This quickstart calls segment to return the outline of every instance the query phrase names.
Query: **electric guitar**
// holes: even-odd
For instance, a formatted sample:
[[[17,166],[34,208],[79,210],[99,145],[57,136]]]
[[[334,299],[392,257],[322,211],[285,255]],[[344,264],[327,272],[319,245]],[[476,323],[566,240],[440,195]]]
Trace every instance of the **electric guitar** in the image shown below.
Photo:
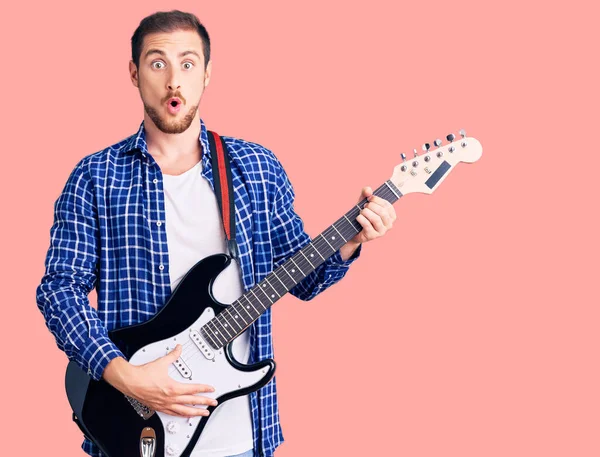
[[[213,280],[230,264],[231,258],[225,254],[212,255],[197,262],[181,281],[160,311],[146,322],[113,330],[108,335],[133,365],[142,365],[163,356],[180,343],[183,348],[181,355],[171,366],[169,376],[182,383],[200,383],[212,385],[216,391],[200,394],[217,400],[219,405],[230,399],[257,391],[271,380],[275,371],[275,362],[269,359],[250,365],[242,365],[233,357],[232,342],[264,312],[362,229],[356,218],[368,200],[364,199],[229,306],[216,301],[211,292]],[[152,410],[103,381],[92,380],[75,362],[69,362],[66,374],[66,390],[75,421],[83,432],[107,457],[189,457],[211,415],[191,418],[179,417]],[[403,161],[395,167],[391,178],[375,190],[374,194],[392,203],[408,193],[431,194],[459,162],[473,163],[482,155],[482,147],[478,140],[468,137],[462,129],[458,139],[453,134],[447,135],[448,145],[437,139],[433,149],[426,143],[421,154],[414,150],[414,157],[409,160],[401,153]],[[220,406],[195,405],[210,412]]]

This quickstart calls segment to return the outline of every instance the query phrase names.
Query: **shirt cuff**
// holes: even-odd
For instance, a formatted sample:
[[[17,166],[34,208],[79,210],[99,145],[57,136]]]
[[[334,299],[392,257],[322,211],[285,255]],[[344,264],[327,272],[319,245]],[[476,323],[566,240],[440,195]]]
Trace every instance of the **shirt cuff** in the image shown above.
[[[108,363],[115,358],[120,357],[125,358],[124,354],[117,347],[108,337],[101,336],[93,338],[91,342],[85,347],[81,353],[81,357],[83,360],[84,366],[87,365],[87,374],[97,381],[101,379],[105,368]]]
[[[350,257],[346,261],[342,260],[340,250],[336,251],[330,258],[330,263],[332,266],[343,267],[349,267],[360,255],[362,247],[362,242]]]

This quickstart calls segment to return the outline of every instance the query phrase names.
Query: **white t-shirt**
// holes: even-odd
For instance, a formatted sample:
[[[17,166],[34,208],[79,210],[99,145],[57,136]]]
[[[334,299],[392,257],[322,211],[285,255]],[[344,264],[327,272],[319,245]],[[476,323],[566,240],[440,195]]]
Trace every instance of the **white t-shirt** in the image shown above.
[[[228,253],[222,219],[216,197],[208,181],[201,175],[202,165],[201,160],[194,167],[179,175],[163,175],[166,217],[166,227],[169,257],[169,270],[171,287],[173,291],[185,274],[202,258],[219,253]],[[253,448],[253,432],[249,396],[245,395],[226,401],[214,410],[205,427],[190,457],[223,457],[242,453]],[[218,301],[224,304],[230,304],[243,294],[240,269],[237,261],[232,261],[229,266],[218,275],[213,284],[213,294]],[[247,363],[250,351],[248,329],[233,341],[233,352],[236,359],[242,363]]]

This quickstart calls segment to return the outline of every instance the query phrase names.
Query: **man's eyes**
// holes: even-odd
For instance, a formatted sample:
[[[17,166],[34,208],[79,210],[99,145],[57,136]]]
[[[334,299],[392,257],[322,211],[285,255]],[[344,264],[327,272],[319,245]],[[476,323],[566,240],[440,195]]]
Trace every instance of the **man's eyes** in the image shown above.
[[[153,62],[152,62],[151,66],[156,69],[160,69],[164,68],[165,65],[164,62],[160,61],[155,61]],[[194,63],[190,61],[187,61],[182,64],[185,66],[187,65],[186,69],[191,69],[194,65]],[[159,64],[162,66],[157,66],[157,64]]]

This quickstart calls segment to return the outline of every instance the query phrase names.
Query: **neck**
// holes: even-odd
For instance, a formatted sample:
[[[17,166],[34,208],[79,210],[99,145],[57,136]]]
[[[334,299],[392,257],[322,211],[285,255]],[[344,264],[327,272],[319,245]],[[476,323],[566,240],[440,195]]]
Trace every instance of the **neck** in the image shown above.
[[[168,162],[176,162],[185,158],[195,158],[200,159],[200,155],[201,147],[199,138],[201,129],[200,119],[198,114],[188,129],[181,133],[173,134],[163,133],[145,113],[144,119],[144,123],[146,142],[149,153],[156,158],[162,158]]]

